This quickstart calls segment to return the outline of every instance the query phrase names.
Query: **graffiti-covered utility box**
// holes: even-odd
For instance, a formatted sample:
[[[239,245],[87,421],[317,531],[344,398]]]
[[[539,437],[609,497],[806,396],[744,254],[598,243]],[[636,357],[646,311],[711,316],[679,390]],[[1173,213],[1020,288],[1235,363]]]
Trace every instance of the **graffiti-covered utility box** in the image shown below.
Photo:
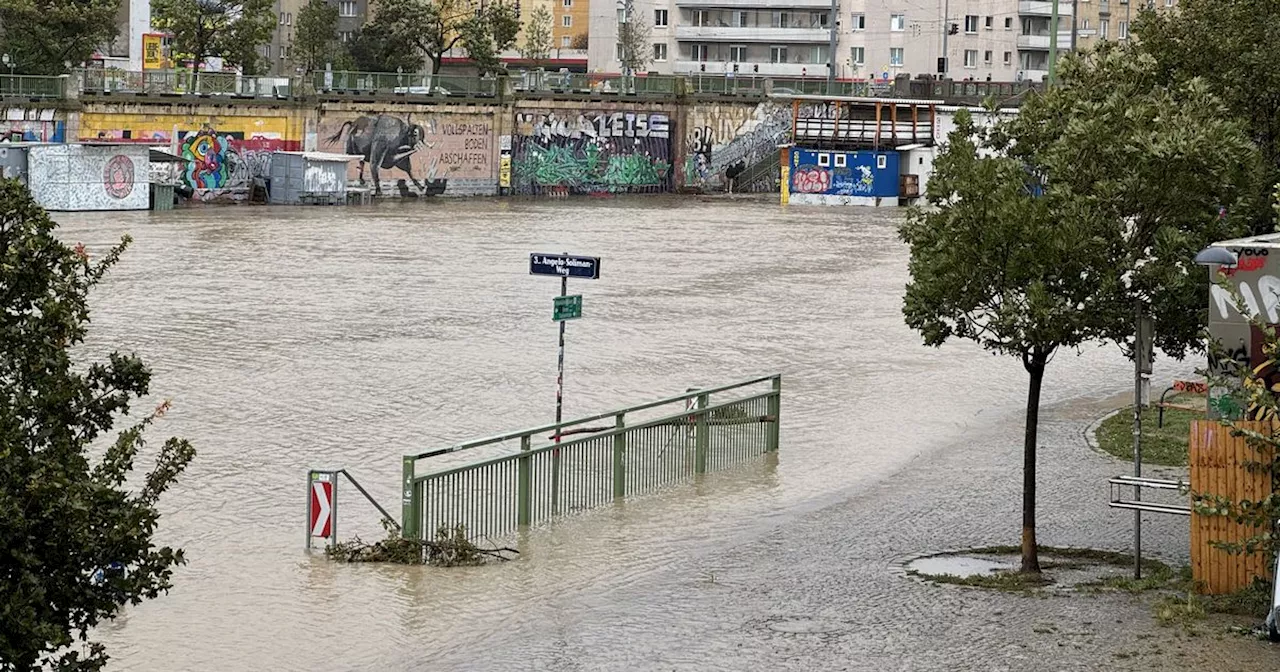
[[[1261,315],[1266,324],[1280,324],[1280,233],[1214,243],[1214,247],[1224,247],[1236,253],[1239,262],[1233,267],[1211,265],[1210,271],[1215,283],[1210,286],[1208,324],[1209,338],[1219,346],[1210,349],[1209,362],[1210,370],[1217,374],[1228,372],[1232,361],[1255,368],[1268,359],[1262,351],[1264,337],[1260,330],[1250,324],[1249,317],[1237,310],[1234,296],[1215,281],[1223,278],[1242,299],[1248,312],[1255,316]],[[1270,387],[1280,381],[1280,374],[1273,366],[1262,372]]]
[[[50,144],[28,146],[28,185],[35,200],[47,210],[60,211],[145,210],[149,208],[149,148],[141,145],[96,144]]]
[[[897,206],[899,193],[899,154],[895,151],[834,151],[814,149],[794,148],[789,153],[789,202],[795,204],[834,205]]]
[[[278,151],[273,153],[270,164],[270,187],[269,202],[273,204],[314,204],[341,205],[346,203],[348,187],[347,173],[349,161],[359,160],[361,156],[315,152]]]

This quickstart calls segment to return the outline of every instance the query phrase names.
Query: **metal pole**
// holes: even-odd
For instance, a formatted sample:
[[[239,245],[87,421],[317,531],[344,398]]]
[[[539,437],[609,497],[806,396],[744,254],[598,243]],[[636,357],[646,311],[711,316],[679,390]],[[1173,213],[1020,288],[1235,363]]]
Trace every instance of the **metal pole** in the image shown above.
[[[1078,49],[1078,29],[1079,25],[1078,12],[1078,4],[1079,0],[1072,0],[1072,10],[1073,12],[1071,22],[1072,29],[1071,32],[1071,51],[1074,52]]]
[[[311,509],[311,500],[313,496],[312,492],[313,486],[313,477],[314,471],[308,471],[307,478],[307,492],[305,501],[306,503],[306,513],[303,520],[306,521],[306,535],[305,548],[310,551],[312,538]]]
[[[555,421],[557,426],[556,430],[555,443],[559,444],[561,431],[559,425],[562,419],[562,412],[564,365],[566,320],[559,320],[559,326],[557,384],[556,395],[556,406]],[[563,276],[561,286],[561,297],[567,296],[567,276]]]
[[[1147,335],[1143,332],[1142,305],[1140,300],[1135,305],[1134,385],[1133,416],[1133,437],[1134,477],[1141,478],[1141,435],[1142,427],[1141,416],[1143,359],[1146,355],[1144,343]],[[1134,515],[1133,540],[1134,566],[1134,579],[1141,579],[1141,511],[1135,508]],[[1134,502],[1141,501],[1141,488],[1134,485]]]
[[[1051,86],[1055,83],[1056,75],[1057,46],[1059,19],[1059,4],[1060,0],[1052,0],[1049,43],[1048,68],[1048,85]]]
[[[836,70],[837,31],[837,20],[839,9],[839,0],[832,0],[830,13],[829,26],[829,49],[828,62],[827,95],[834,95]]]
[[[949,65],[950,65],[948,51],[950,25],[949,8],[949,0],[944,0],[944,15],[942,23],[942,52],[943,66],[941,74],[941,79],[945,79],[948,77]]]

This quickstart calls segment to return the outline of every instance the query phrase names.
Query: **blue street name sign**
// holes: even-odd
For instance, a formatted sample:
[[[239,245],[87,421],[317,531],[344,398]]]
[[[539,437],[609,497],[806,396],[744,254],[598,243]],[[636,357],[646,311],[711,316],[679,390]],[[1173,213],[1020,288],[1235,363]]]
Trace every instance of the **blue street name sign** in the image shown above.
[[[589,279],[598,279],[600,270],[600,258],[579,256],[530,253],[530,275],[537,275]]]

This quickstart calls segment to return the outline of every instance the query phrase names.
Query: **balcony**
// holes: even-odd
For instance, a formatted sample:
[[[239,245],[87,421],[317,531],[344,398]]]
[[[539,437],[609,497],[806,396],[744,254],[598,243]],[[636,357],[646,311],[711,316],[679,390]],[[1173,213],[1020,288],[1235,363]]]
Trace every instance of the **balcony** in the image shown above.
[[[1019,14],[1026,16],[1039,16],[1050,17],[1052,14],[1052,2],[1049,0],[1020,0],[1019,5]],[[1073,8],[1071,0],[1060,0],[1059,5],[1059,16],[1071,16]]]
[[[827,70],[826,63],[750,63],[737,63],[738,67],[737,77],[745,79],[753,76],[790,77],[808,77],[825,81]],[[674,74],[695,74],[722,75],[733,70],[733,63],[718,61],[698,61],[680,60],[675,62]]]
[[[830,0],[779,0],[775,1],[757,0],[676,0],[677,7],[719,9],[789,9],[794,8],[828,10],[832,7]]]
[[[704,26],[678,26],[675,31],[677,41],[711,42],[764,42],[776,44],[797,43],[829,43],[830,31],[826,28],[779,28]]]
[[[1050,47],[1050,35],[1046,33],[1042,35],[1017,35],[1017,45],[1019,49],[1028,50],[1041,50],[1048,51]],[[1059,51],[1069,50],[1071,45],[1071,34],[1069,30],[1066,32],[1059,31],[1057,47]]]

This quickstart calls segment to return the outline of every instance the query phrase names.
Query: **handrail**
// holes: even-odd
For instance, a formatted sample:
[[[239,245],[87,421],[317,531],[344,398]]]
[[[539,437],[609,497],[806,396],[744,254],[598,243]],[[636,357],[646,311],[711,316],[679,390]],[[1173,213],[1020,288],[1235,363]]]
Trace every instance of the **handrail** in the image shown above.
[[[708,415],[715,411],[739,405],[745,402],[769,398],[777,393],[772,390],[703,408],[689,409],[684,412],[620,427],[612,427],[589,436],[545,445],[444,470],[414,477],[414,483],[500,463],[508,460],[524,458],[558,449],[563,449],[640,429],[674,424],[693,425],[687,419],[692,415]],[[692,394],[696,396],[709,393],[701,391]],[[607,414],[614,417],[622,412]],[[529,433],[523,431],[522,436]]]
[[[1111,495],[1108,507],[1175,515],[1191,516],[1191,509],[1189,505],[1166,504],[1138,499],[1125,499],[1117,493],[1117,488],[1143,488],[1163,490],[1175,490],[1181,492],[1188,487],[1187,483],[1179,480],[1157,479],[1123,475],[1107,480],[1111,487]]]
[[[713,394],[760,383],[777,378],[778,374],[764,376],[733,384],[686,393],[656,401],[561,422],[542,425],[532,428],[515,431],[454,445],[447,448],[429,451],[413,455],[405,455],[403,459],[422,459],[516,439],[526,435],[538,434],[550,430],[556,430],[569,426],[614,417],[620,413],[632,413],[664,405],[693,399],[703,394]]]

